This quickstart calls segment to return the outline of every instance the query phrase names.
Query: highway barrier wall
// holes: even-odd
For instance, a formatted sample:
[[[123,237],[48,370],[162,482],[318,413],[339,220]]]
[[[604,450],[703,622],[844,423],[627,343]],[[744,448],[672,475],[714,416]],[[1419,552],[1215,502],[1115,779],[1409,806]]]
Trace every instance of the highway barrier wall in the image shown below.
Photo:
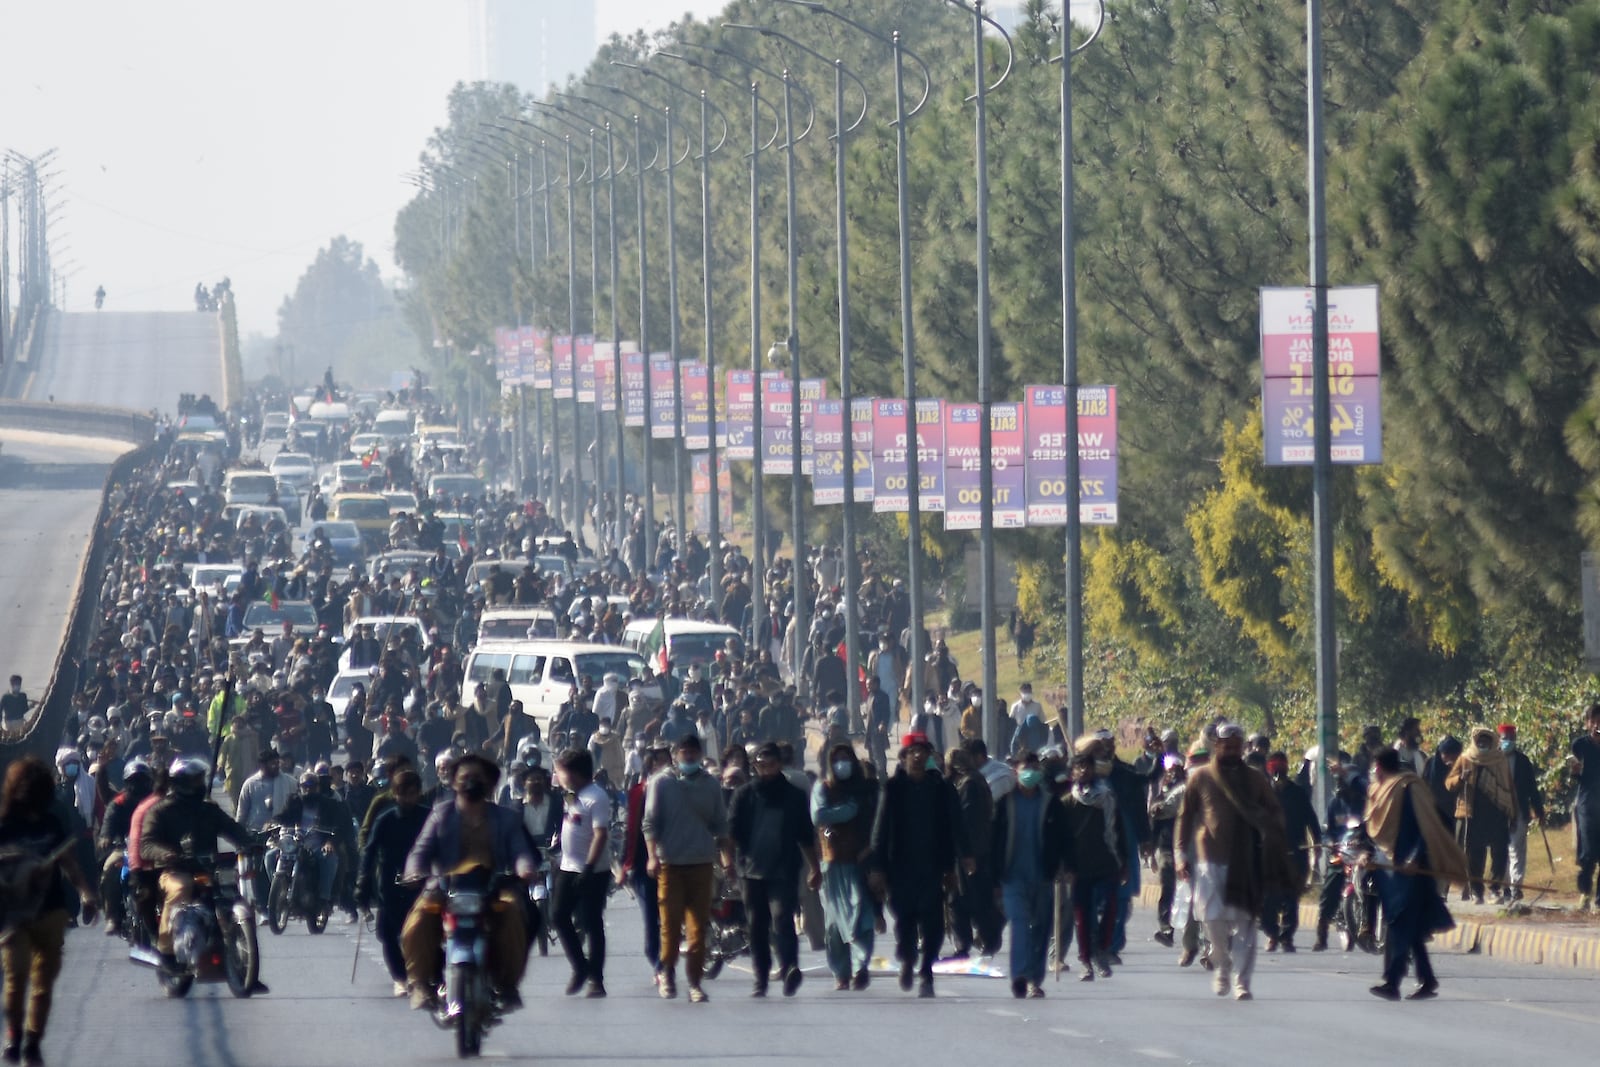
[[[152,415],[120,409],[0,399],[0,428],[4,428],[125,440],[138,445],[150,442],[156,435],[156,423]]]

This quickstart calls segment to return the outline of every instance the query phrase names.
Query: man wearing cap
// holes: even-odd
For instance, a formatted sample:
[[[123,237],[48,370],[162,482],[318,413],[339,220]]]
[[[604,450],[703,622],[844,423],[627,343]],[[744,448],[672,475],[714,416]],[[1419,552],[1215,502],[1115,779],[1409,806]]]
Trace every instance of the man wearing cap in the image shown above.
[[[801,982],[795,921],[802,858],[805,862],[808,881],[814,889],[822,880],[817,861],[807,793],[784,777],[781,746],[769,740],[758,748],[754,760],[755,779],[735,790],[728,811],[729,841],[723,852],[724,867],[737,870],[741,878],[746,917],[749,922],[755,998],[766,996],[775,939],[779,978],[785,996],[793,996]]]
[[[1484,903],[1483,871],[1486,855],[1488,860],[1490,888],[1502,902],[1510,897],[1505,880],[1510,829],[1518,808],[1509,762],[1496,741],[1496,732],[1485,724],[1472,728],[1471,741],[1452,767],[1446,781],[1447,788],[1456,796],[1456,820],[1466,825],[1462,834],[1471,878],[1470,891],[1476,903]]]
[[[872,851],[877,866],[871,877],[876,892],[886,887],[896,921],[896,952],[900,962],[899,982],[902,990],[909,992],[919,974],[918,997],[934,997],[932,968],[942,946],[944,930],[944,892],[953,886],[962,849],[958,800],[950,783],[929,770],[934,751],[927,735],[909,731],[902,739],[899,767],[884,785],[872,833]]]
[[[1526,873],[1528,850],[1528,835],[1530,826],[1544,823],[1545,810],[1537,773],[1529,757],[1517,747],[1517,729],[1514,724],[1501,723],[1498,728],[1500,749],[1505,753],[1510,767],[1517,807],[1510,828],[1508,854],[1508,877],[1511,900],[1522,900],[1522,884]]]
[[[1297,951],[1293,939],[1298,926],[1300,893],[1309,878],[1311,851],[1321,840],[1321,829],[1308,792],[1289,775],[1287,754],[1276,750],[1267,757],[1266,770],[1284,815],[1288,867],[1291,875],[1291,885],[1286,889],[1268,897],[1262,928],[1267,935],[1267,952],[1273,952],[1280,948],[1289,954]]]
[[[1180,852],[1178,877],[1192,884],[1195,916],[1205,923],[1216,962],[1214,991],[1248,1001],[1255,959],[1256,927],[1268,891],[1288,885],[1282,811],[1267,779],[1243,763],[1244,732],[1237,724],[1225,723],[1218,728],[1215,760],[1189,774],[1177,825],[1176,844]]]

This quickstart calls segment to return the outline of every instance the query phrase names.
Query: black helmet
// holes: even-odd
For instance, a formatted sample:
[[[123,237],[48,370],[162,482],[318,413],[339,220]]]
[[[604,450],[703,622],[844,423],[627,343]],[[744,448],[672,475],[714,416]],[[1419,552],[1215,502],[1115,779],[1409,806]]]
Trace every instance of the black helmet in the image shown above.
[[[172,792],[181,797],[203,797],[209,784],[210,769],[205,760],[194,756],[182,756],[173,761],[169,770],[169,782]]]

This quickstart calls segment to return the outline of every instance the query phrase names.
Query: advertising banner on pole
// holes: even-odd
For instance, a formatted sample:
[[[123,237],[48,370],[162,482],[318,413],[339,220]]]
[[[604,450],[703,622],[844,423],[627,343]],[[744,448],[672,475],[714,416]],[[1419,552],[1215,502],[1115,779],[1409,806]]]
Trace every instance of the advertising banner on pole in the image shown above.
[[[794,451],[790,413],[791,382],[788,377],[779,372],[764,372],[761,376],[761,390],[760,401],[763,406],[763,423],[762,440],[764,475],[792,475]]]
[[[1065,526],[1070,498],[1067,485],[1066,386],[1052,384],[1027,387],[1023,404],[1027,436],[1025,461],[1027,474],[1026,519],[1028,527]],[[1115,386],[1079,386],[1077,392],[1080,481],[1078,502],[1081,523],[1109,526],[1117,522],[1117,414]]]
[[[575,340],[577,363],[577,398],[580,403],[594,404],[596,400],[596,371],[594,366],[595,354],[595,338],[591,335],[579,335]]]
[[[729,460],[754,460],[755,444],[753,436],[753,424],[755,397],[755,373],[748,370],[729,370],[723,395],[725,415],[721,440]]]
[[[945,404],[945,504],[944,519],[946,531],[978,529],[981,523],[981,473],[984,461],[979,445],[982,407],[975,403],[950,401]]]
[[[826,382],[821,379],[802,379],[800,383],[801,389],[800,405],[801,425],[801,469],[803,475],[810,475],[812,471],[813,429],[813,416],[815,403],[826,396]]]
[[[674,385],[674,364],[670,354],[652,354],[649,361],[649,381],[652,429],[652,439],[672,440],[678,437]]]
[[[814,505],[841,505],[844,501],[843,456],[843,402],[838,399],[823,399],[816,402],[813,413],[813,467],[812,484]]]
[[[1329,378],[1331,460],[1341,464],[1376,464],[1382,461],[1379,303],[1377,286],[1333,287],[1328,292]],[[1314,294],[1310,288],[1265,288],[1261,289],[1260,322],[1263,387],[1263,431],[1267,465],[1311,465],[1314,461],[1313,395],[1314,391],[1312,326]]]
[[[533,332],[533,384],[536,389],[547,391],[553,389],[553,340],[549,331],[537,331]]]
[[[991,438],[992,452],[990,461],[993,471],[994,528],[1001,529],[1024,527],[1026,518],[1026,476],[1024,460],[1025,433],[1023,428],[1021,404],[1014,402],[998,402],[991,405]]]
[[[875,495],[873,446],[874,442],[873,411],[875,398],[853,398],[851,405],[851,413],[854,478],[854,503],[873,503]]]
[[[908,511],[910,499],[905,422],[907,405],[905,400],[896,398],[878,398],[873,401],[873,442],[872,449],[874,494],[873,507],[874,513],[903,513]]]
[[[638,351],[623,352],[622,359],[624,425],[628,427],[643,427],[645,423],[645,407],[648,395],[646,383],[645,355]]]
[[[558,400],[571,399],[574,395],[574,375],[572,365],[573,344],[571,336],[557,335],[552,340],[553,368],[553,397]]]
[[[533,385],[536,379],[536,367],[538,336],[535,330],[530,326],[524,326],[514,332],[510,339],[513,350],[510,361],[513,365],[513,371],[518,385]]]
[[[594,359],[596,397],[600,412],[614,412],[616,408],[616,390],[617,360],[616,349],[610,340],[604,340],[596,343]]]
[[[693,501],[693,521],[696,529],[703,537],[710,534],[710,516],[711,486],[709,453],[691,456],[691,490]],[[718,460],[719,475],[718,479],[719,525],[724,534],[731,530],[733,525],[732,482],[730,467],[725,457],[719,453]]]
[[[944,427],[944,401],[940,399],[920,399],[916,401],[918,478],[919,482],[918,507],[923,512],[942,512],[945,506]]]
[[[692,451],[707,450],[710,446],[710,416],[707,368],[705,363],[698,361],[684,361],[680,367],[680,375],[683,392],[684,439],[685,447]]]

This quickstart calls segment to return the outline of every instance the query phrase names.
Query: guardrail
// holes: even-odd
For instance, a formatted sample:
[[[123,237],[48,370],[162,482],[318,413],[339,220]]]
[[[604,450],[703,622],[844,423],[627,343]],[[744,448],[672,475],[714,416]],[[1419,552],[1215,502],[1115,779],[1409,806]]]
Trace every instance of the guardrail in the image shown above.
[[[113,517],[109,498],[113,486],[130,480],[137,468],[155,458],[162,446],[153,440],[119,457],[111,466],[102,493],[90,544],[76,579],[63,640],[38,708],[23,733],[0,740],[0,774],[10,761],[25,755],[36,755],[50,764],[61,740],[63,730],[72,710],[72,701],[79,683],[83,656],[96,635],[99,622],[100,576],[107,568],[113,537]]]
[[[85,405],[71,405],[4,399],[0,399],[0,427],[62,434],[120,439],[141,445],[153,440],[156,434],[156,422],[150,415],[126,410]]]

